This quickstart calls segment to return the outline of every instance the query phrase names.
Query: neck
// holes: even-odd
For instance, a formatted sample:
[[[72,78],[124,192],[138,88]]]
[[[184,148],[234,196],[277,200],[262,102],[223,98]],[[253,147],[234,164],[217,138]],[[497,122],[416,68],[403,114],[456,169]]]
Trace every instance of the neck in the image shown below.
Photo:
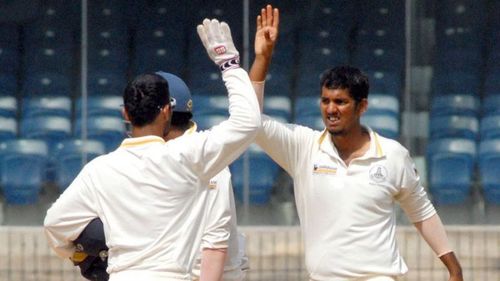
[[[163,137],[163,130],[161,127],[149,125],[145,125],[147,126],[139,127],[133,127],[132,130],[132,137],[138,137],[149,136],[153,135],[156,136]]]
[[[174,139],[182,135],[188,130],[194,126],[194,124],[192,121],[188,121],[190,122],[184,126],[175,126],[171,125],[170,129],[167,134],[166,134],[162,137],[167,141]]]
[[[173,126],[172,125],[170,129],[168,132],[163,138],[167,141],[174,139],[184,134],[185,131],[177,127]]]
[[[166,131],[168,131],[170,126],[169,122],[166,122],[159,117],[157,117],[153,122],[140,127],[136,126],[132,126],[132,137],[135,137],[152,136],[150,135],[162,137],[164,136]]]
[[[346,134],[336,135],[330,134],[332,141],[340,155],[349,155],[363,148],[370,140],[369,133],[366,129],[360,126]]]

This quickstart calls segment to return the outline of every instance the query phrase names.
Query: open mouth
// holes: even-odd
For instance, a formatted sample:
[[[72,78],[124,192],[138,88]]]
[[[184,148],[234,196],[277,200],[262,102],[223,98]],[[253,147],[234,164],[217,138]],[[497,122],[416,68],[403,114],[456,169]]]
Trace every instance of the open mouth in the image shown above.
[[[336,125],[340,120],[340,118],[339,117],[331,116],[327,116],[327,119],[328,123],[333,124],[331,125]]]

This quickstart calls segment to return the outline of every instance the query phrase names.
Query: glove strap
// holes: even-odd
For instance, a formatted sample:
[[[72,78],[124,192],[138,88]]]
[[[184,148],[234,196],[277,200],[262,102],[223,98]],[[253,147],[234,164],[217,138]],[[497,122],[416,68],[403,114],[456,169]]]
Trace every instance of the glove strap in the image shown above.
[[[239,68],[240,66],[240,64],[239,57],[235,57],[235,58],[228,60],[222,63],[219,67],[221,71],[222,72],[223,72],[230,69]]]

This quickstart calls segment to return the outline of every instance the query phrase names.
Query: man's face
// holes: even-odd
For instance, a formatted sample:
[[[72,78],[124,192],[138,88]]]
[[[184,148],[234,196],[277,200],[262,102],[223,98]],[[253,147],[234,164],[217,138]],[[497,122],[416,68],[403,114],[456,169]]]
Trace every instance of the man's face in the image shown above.
[[[354,128],[360,126],[360,119],[361,115],[365,110],[367,105],[366,98],[357,104],[355,100],[352,98],[347,89],[329,89],[325,87],[322,87],[320,103],[320,108],[323,121],[327,130],[334,136],[347,135]]]

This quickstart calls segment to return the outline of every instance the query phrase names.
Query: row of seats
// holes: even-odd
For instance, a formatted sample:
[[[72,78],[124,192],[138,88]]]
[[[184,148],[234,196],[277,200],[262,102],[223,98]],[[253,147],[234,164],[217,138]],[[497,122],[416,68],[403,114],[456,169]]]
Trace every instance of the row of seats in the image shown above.
[[[49,153],[52,153],[59,142],[73,137],[80,138],[84,132],[89,139],[95,139],[103,142],[107,152],[114,150],[126,135],[126,125],[122,118],[109,116],[96,116],[87,118],[85,123],[81,118],[76,119],[74,126],[69,118],[61,116],[39,116],[22,119],[21,124],[17,124],[16,119],[12,118],[0,117],[0,141],[4,141],[19,138],[23,138],[38,139],[46,141],[49,148]]]
[[[15,118],[19,115],[23,118],[30,118],[40,116],[58,116],[71,118],[74,110],[75,117],[80,117],[84,108],[88,116],[106,116],[121,117],[121,106],[123,102],[122,96],[89,96],[83,102],[83,97],[78,98],[73,107],[73,100],[66,96],[58,96],[52,95],[50,96],[44,96],[28,97],[21,100],[21,107],[16,98],[11,96],[0,96],[0,117],[8,117]]]
[[[52,151],[48,143],[40,139],[12,139],[0,143],[0,186],[7,203],[12,204],[32,204],[37,202],[40,191],[46,182],[54,182],[62,193],[70,184],[82,168],[83,164],[108,151],[105,142],[93,139],[84,142],[80,139],[67,139],[56,143]],[[253,144],[247,151],[230,166],[233,177],[233,185],[237,198],[242,201],[244,192],[244,180],[249,179],[249,198],[251,204],[264,204],[269,202],[272,188],[279,172],[279,167],[261,150]],[[245,158],[248,158],[248,166],[249,176],[245,178]],[[24,175],[30,174],[28,178]]]
[[[484,198],[488,203],[500,204],[500,138],[484,140],[479,143],[478,148],[475,141],[469,139],[457,138],[433,139],[428,145],[427,162],[428,160],[428,171],[431,191],[434,201],[439,204],[457,204],[464,203],[469,196],[476,177],[475,172],[477,169],[479,183],[482,188]]]
[[[58,143],[52,153],[49,152],[49,146],[43,140],[31,139],[16,139],[0,143],[0,184],[2,191],[7,203],[12,204],[32,204],[38,202],[38,197],[43,184],[48,180],[54,180],[62,192],[72,182],[80,170],[84,161],[89,161],[98,156],[105,153],[105,146],[103,142],[92,140],[83,142],[79,139],[69,139]]]

